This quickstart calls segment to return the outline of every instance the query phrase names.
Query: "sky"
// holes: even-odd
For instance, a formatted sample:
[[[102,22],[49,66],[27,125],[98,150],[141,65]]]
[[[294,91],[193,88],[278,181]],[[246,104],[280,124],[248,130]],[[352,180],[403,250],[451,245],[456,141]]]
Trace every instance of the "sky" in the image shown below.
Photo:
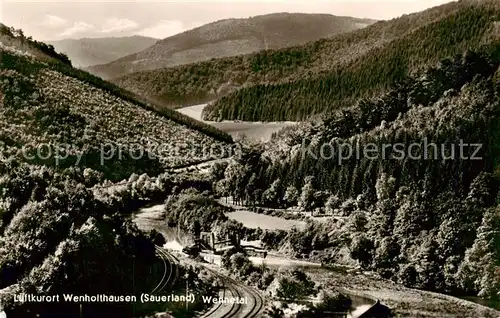
[[[0,0],[0,21],[9,26],[22,29],[26,35],[38,40],[49,41],[70,38],[99,37],[141,35],[161,39],[217,20],[231,18],[246,18],[252,16],[278,12],[325,13],[341,16],[348,16],[386,20],[449,2],[451,0],[387,0],[383,1],[369,0],[266,0],[243,1],[233,0],[205,1],[201,0],[193,1],[152,0],[122,1],[111,0],[105,1],[88,0],[84,1],[33,0],[29,1],[9,0]]]

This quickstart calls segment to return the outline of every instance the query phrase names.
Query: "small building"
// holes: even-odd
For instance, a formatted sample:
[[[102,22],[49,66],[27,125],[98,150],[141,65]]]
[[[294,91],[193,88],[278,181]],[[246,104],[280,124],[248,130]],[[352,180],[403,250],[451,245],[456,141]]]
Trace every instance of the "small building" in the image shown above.
[[[217,241],[215,233],[211,232],[201,232],[198,242],[199,246],[201,250],[208,250],[213,252],[216,254],[221,254],[228,249],[233,248],[235,244],[240,244],[240,239],[238,233],[229,234],[223,239]]]

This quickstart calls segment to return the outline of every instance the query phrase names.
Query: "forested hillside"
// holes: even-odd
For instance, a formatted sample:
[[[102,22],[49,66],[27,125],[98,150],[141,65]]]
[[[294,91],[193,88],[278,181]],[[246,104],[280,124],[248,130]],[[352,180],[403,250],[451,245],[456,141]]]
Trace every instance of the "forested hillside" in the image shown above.
[[[269,50],[248,55],[219,59],[188,65],[146,72],[138,72],[113,80],[118,85],[140,94],[153,98],[167,105],[174,106],[185,104],[198,104],[219,98],[238,87],[251,87],[257,84],[286,83],[313,78],[319,73],[327,73],[338,68],[340,69],[356,60],[361,60],[372,50],[383,47],[387,44],[406,36],[406,41],[410,41],[413,47],[417,46],[418,41],[411,42],[410,34],[415,30],[453,14],[462,8],[471,4],[453,2],[418,13],[407,15],[388,21],[381,21],[359,30],[312,42],[299,46],[277,50]],[[237,102],[233,104],[234,98],[244,95],[233,95],[228,99],[220,102],[220,109],[225,113],[238,113],[230,107],[243,111]],[[248,89],[248,95],[252,92],[261,92],[263,87],[258,86],[255,91]],[[429,41],[439,42],[439,39],[429,37]],[[218,112],[212,112],[211,118],[217,117]],[[262,119],[267,120],[268,115],[263,115]],[[311,100],[308,109],[314,106]],[[279,113],[276,118],[284,118]],[[280,110],[281,106],[272,105]],[[262,115],[255,113],[255,118]]]
[[[288,249],[292,254],[317,254],[324,262],[338,264],[354,258],[364,268],[375,270],[382,276],[412,287],[462,294],[478,294],[486,298],[500,298],[500,234],[499,229],[500,215],[500,45],[481,53],[469,51],[441,61],[438,65],[407,79],[390,88],[387,93],[371,99],[362,99],[351,106],[337,111],[321,124],[287,128],[266,145],[253,149],[218,172],[217,190],[221,196],[230,195],[249,204],[284,208],[294,206],[302,210],[333,215],[331,222],[310,223],[306,230],[264,233],[260,238],[274,248]]]
[[[141,71],[151,70],[204,61],[212,59],[241,55],[269,49],[275,49],[293,46],[365,27],[375,22],[374,20],[348,17],[340,17],[327,14],[277,13],[241,19],[226,19],[210,23],[161,40],[149,48],[137,53],[126,56],[110,63],[89,68],[90,72],[104,78],[113,78]]]
[[[72,68],[67,56],[55,52],[53,47],[24,36],[22,31],[1,26],[0,46],[0,303],[9,317],[82,317],[78,303],[50,302],[16,302],[13,295],[58,295],[71,292],[76,295],[137,295],[152,290],[164,272],[164,263],[156,257],[153,241],[122,216],[152,193],[169,193],[177,182],[167,175],[152,181],[147,174],[154,176],[164,172],[165,168],[189,164],[206,159],[201,146],[225,146],[230,140],[229,136],[172,112],[157,112],[150,105],[136,100],[131,94],[86,73]],[[88,303],[84,305],[84,317],[122,317],[143,316],[154,310],[136,303]],[[129,179],[124,189],[117,193],[99,193],[99,188],[90,188],[98,184],[108,184],[123,179]],[[191,273],[194,285],[199,286],[202,294],[211,294],[211,287],[198,279],[198,273]],[[186,311],[167,304],[161,310]],[[179,276],[191,271],[180,267]],[[184,288],[183,281],[171,289]],[[165,293],[173,291],[165,288]],[[173,148],[160,148],[167,145]]]
[[[140,36],[131,36],[127,37],[90,38],[74,39],[66,39],[47,43],[53,45],[58,52],[63,52],[68,55],[75,67],[86,67],[101,64],[108,63],[128,55],[139,52],[153,45],[158,39]]]
[[[50,60],[51,61],[55,60],[61,63],[71,66],[72,64],[67,55],[63,53],[58,53],[52,45],[41,42],[34,39],[30,36],[26,36],[22,30],[13,28],[0,23],[0,42],[3,51],[5,46],[13,46],[36,57],[38,59],[44,61]]]
[[[277,84],[261,84],[245,88],[223,97],[206,110],[207,119],[221,118],[254,121],[303,120],[314,114],[324,113],[351,103],[360,97],[365,97],[383,91],[392,84],[403,79],[411,72],[435,62],[444,57],[456,54],[466,49],[474,49],[500,40],[500,6],[498,1],[480,1],[471,3],[465,2],[457,4],[458,9],[437,20],[413,29],[396,39],[379,46],[374,46],[364,54],[343,63],[335,65],[331,70],[312,76],[296,77],[293,81]]]
[[[74,165],[77,161],[105,174],[110,180],[120,180],[134,172],[157,172],[164,168],[184,165],[208,159],[200,157],[201,153],[191,153],[195,147],[217,143],[215,139],[147,109],[142,108],[131,100],[122,99],[108,91],[90,85],[83,80],[70,76],[74,69],[65,69],[59,65],[54,67],[4,51],[2,57],[1,87],[3,92],[2,113],[4,120],[2,139],[13,154],[22,150],[37,163],[51,164],[66,167]],[[108,162],[102,166],[100,155],[104,150],[115,152]],[[39,150],[41,145],[48,145],[42,157],[33,155]],[[141,151],[145,154],[140,162],[134,159]],[[58,151],[63,158],[59,160],[54,154]],[[66,144],[72,148],[65,149]]]

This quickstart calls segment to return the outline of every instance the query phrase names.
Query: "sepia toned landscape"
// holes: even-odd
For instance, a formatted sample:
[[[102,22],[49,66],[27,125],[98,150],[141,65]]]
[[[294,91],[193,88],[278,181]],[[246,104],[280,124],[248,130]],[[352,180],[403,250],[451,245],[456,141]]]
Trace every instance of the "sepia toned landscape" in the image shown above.
[[[313,1],[305,2],[89,2],[4,2],[0,32],[0,318],[187,317],[221,318],[334,317],[500,317],[500,3],[496,0],[423,0],[409,5],[400,1],[347,3]]]

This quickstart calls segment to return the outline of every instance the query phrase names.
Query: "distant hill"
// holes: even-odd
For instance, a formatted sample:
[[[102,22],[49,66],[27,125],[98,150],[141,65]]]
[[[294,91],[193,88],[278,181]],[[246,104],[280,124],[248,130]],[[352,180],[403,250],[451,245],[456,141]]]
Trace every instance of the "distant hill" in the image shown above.
[[[132,36],[128,37],[91,38],[73,39],[66,39],[58,41],[47,42],[54,46],[56,50],[67,54],[76,67],[85,67],[100,64],[108,63],[127,55],[142,51],[155,43],[158,39],[140,36]]]
[[[207,118],[235,119],[255,121],[301,120],[353,104],[359,97],[368,97],[386,90],[390,85],[404,80],[412,73],[433,64],[446,57],[461,54],[464,50],[484,49],[483,46],[490,47],[500,40],[500,2],[496,0],[484,0],[482,1],[463,1],[452,3],[414,15],[412,26],[407,31],[392,39],[384,32],[376,37],[370,36],[359,42],[358,37],[368,34],[377,34],[378,29],[387,26],[400,24],[398,20],[375,24],[369,28],[338,37],[331,41],[317,42],[311,46],[303,47],[295,52],[288,52],[288,59],[301,55],[294,63],[302,70],[281,77],[277,83],[268,84],[263,80],[257,85],[244,88],[221,98],[210,107],[205,109]],[[265,58],[254,62],[252,68],[261,79],[268,69],[275,74],[281,72],[280,67],[270,65],[270,58]],[[317,54],[309,51],[315,47],[320,49],[320,62]],[[334,50],[328,54],[325,49]],[[402,17],[403,22],[408,17]]]
[[[251,53],[263,50],[288,47],[362,28],[372,24],[376,20],[341,17],[325,14],[276,13],[243,19],[228,19],[215,22],[161,40],[151,47],[143,51],[119,59],[109,64],[95,66],[87,69],[92,73],[105,78],[111,78],[121,76],[129,73],[175,66],[208,60],[214,58],[219,58]]]
[[[200,103],[216,99],[217,101],[205,109],[206,119],[236,119],[254,121],[303,120],[336,108],[348,106],[360,97],[369,96],[385,90],[390,84],[402,80],[409,74],[436,62],[445,57],[490,44],[500,39],[500,2],[492,0],[454,2],[388,21],[381,21],[359,30],[293,47],[228,58],[219,59],[167,69],[136,73],[112,80],[118,85],[156,100],[167,106]],[[242,89],[232,89],[226,94],[218,94],[217,90],[229,82]]]

